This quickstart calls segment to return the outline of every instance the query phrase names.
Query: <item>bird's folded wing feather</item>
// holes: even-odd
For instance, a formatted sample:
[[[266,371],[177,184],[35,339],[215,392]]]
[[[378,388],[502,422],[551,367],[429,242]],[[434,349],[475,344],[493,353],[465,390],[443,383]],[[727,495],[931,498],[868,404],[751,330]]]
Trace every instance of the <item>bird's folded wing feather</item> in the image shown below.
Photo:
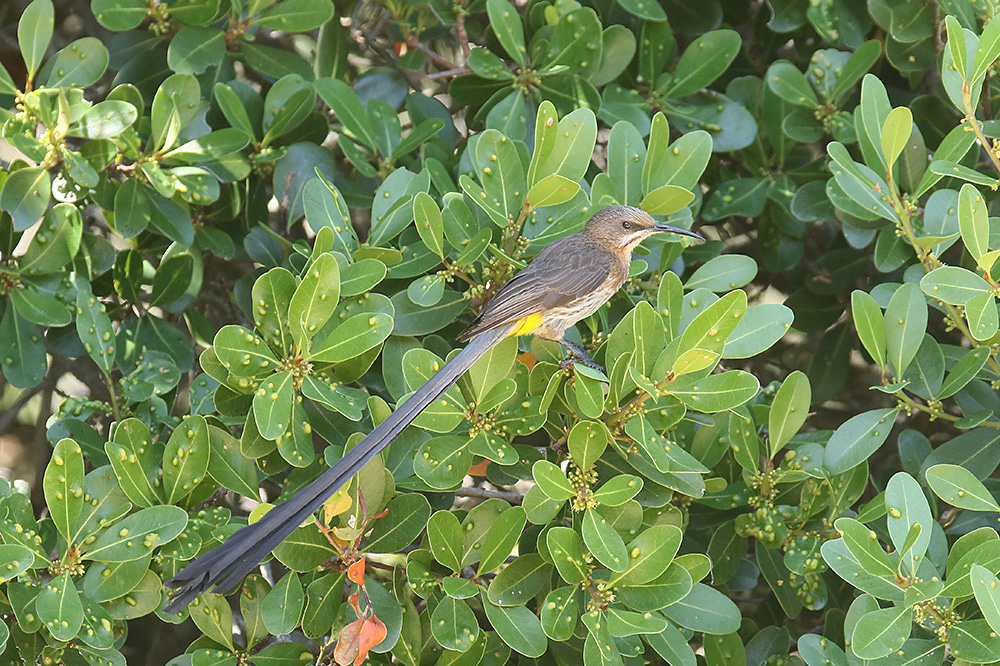
[[[590,295],[604,284],[614,268],[614,257],[608,252],[577,252],[572,248],[561,248],[550,246],[544,253],[557,256],[544,257],[540,254],[529,266],[516,275],[495,294],[486,307],[479,319],[467,333],[471,336],[499,325],[518,321],[530,315],[554,308],[570,305],[573,301]]]

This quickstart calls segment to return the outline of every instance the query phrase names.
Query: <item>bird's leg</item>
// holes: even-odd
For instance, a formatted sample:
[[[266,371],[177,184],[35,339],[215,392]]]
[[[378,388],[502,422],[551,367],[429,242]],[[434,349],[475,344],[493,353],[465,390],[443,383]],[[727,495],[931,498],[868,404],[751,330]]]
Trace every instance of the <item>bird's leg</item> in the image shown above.
[[[558,340],[569,352],[569,355],[560,362],[560,366],[564,369],[568,369],[575,363],[580,363],[586,366],[597,370],[603,373],[604,369],[588,355],[584,348],[577,344],[565,339]]]

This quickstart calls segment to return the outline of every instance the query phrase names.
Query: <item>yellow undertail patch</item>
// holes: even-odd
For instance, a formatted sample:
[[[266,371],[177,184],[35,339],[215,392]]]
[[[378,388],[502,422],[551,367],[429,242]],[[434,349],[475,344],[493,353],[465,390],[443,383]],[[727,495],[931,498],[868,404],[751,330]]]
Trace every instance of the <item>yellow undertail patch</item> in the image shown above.
[[[543,320],[543,314],[532,314],[518,321],[509,334],[509,336],[517,336],[530,334],[542,324]]]

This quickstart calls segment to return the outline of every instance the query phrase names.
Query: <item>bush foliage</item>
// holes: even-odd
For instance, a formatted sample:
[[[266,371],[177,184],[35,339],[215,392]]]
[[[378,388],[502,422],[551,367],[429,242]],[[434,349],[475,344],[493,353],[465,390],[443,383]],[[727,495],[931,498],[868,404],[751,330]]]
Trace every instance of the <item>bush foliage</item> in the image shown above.
[[[1000,156],[994,63],[1000,55],[1000,24],[992,1],[847,0],[588,0],[400,0],[334,4],[325,0],[91,0],[84,35],[65,44],[52,0],[32,0],[16,25],[21,61],[0,72],[1,137],[18,156],[0,171],[0,360],[7,425],[23,407],[42,416],[52,450],[33,503],[27,484],[0,482],[0,663],[193,665],[398,662],[407,666],[493,666],[507,662],[596,666],[1000,663],[1000,541],[995,471],[1000,463],[1000,221],[996,213]],[[529,338],[504,342],[484,358],[230,597],[204,595],[182,615],[166,615],[163,582],[262,510],[238,498],[279,502],[309,482],[442,365],[461,330],[496,289],[550,241],[579,229],[594,211],[611,204],[631,204],[710,238],[699,247],[657,236],[636,254],[626,287],[576,332],[605,370],[561,369],[559,345]],[[190,615],[188,639],[159,646]]]

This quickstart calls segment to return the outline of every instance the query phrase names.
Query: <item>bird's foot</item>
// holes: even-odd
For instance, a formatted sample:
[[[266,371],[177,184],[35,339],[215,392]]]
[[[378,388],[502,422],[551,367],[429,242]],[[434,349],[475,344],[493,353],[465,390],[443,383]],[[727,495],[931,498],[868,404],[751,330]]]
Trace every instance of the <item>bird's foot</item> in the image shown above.
[[[586,358],[580,358],[575,355],[570,355],[560,361],[560,367],[564,370],[572,369],[574,365],[578,363],[603,373],[605,372],[603,367],[588,357]]]
[[[579,345],[562,339],[561,343],[570,353],[559,363],[562,369],[570,369],[575,363],[579,363],[585,366],[599,371],[604,373],[604,368],[599,364],[589,357],[585,349]]]

